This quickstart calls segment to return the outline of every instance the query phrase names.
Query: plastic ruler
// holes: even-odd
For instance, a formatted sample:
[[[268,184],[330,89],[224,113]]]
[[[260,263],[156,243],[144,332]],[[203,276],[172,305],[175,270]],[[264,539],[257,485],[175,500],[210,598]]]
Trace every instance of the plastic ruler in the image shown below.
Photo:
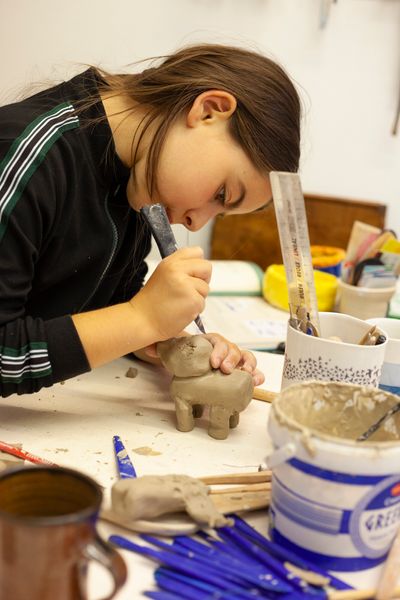
[[[313,335],[319,335],[320,329],[309,238],[304,199],[299,174],[284,172],[270,172],[270,178],[283,260],[287,277],[291,323],[296,328]]]

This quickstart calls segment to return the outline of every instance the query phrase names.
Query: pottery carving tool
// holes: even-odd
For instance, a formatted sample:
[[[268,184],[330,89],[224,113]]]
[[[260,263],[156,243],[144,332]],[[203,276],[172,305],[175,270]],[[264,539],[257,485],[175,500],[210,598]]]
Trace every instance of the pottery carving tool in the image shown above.
[[[140,209],[140,211],[150,228],[159,250],[161,257],[164,258],[175,252],[178,248],[165,208],[160,204],[156,204],[152,205],[147,205]],[[200,316],[195,318],[195,322],[200,331],[204,334],[206,333],[202,322]]]
[[[393,416],[400,411],[400,402],[393,406],[361,435],[357,439],[356,441],[364,441],[368,440],[371,436],[373,434],[381,427],[388,418]]]
[[[290,323],[294,328],[315,336],[320,335],[320,328],[309,238],[304,199],[299,176],[295,173],[279,172],[270,172],[270,178],[283,260],[287,277],[290,313]]]

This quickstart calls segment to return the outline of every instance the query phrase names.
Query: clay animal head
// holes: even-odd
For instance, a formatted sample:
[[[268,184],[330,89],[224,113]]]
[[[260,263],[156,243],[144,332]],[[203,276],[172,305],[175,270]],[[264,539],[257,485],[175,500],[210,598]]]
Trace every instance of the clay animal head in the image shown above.
[[[210,359],[212,348],[211,342],[199,335],[167,339],[166,341],[157,343],[157,350],[161,360],[166,369],[172,373],[177,377],[197,377],[202,375],[211,370]]]
[[[246,409],[252,398],[253,386],[252,377],[248,372],[238,369],[229,374],[224,374],[220,370],[211,368],[210,360],[212,345],[203,337],[199,335],[171,339],[157,344],[158,353],[164,366],[174,374],[170,388],[170,392],[175,404],[177,420],[177,428],[181,431],[191,431],[194,426],[194,419],[202,416],[204,406],[209,406],[209,435],[217,439],[225,439],[228,435],[230,428],[236,427],[239,421],[239,413]]]

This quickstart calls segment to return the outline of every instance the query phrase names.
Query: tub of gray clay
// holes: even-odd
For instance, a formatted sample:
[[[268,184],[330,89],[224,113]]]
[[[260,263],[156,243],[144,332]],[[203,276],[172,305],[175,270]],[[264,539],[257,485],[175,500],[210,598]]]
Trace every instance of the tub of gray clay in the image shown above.
[[[389,410],[400,401],[399,397],[377,389],[342,383],[308,382],[287,387],[276,399],[271,408],[268,427],[274,450],[266,459],[272,470],[271,515],[271,535],[279,543],[300,553],[306,552],[315,564],[337,571],[349,571],[371,568],[382,562],[400,525],[400,413],[390,417],[368,441],[356,442],[357,438]]]

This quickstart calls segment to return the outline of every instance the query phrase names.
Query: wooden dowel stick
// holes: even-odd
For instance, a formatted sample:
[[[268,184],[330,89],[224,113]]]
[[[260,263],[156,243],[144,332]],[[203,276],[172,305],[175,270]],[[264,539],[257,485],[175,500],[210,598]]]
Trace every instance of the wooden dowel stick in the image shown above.
[[[263,491],[267,492],[271,490],[271,482],[264,482],[262,483],[256,483],[240,486],[231,486],[222,488],[216,488],[218,489],[212,488],[209,493],[213,495],[216,494],[230,494],[243,493],[250,492]]]
[[[376,595],[376,589],[369,588],[371,589],[359,590],[350,590],[336,591],[328,592],[328,596],[329,600],[361,600],[374,599]],[[396,598],[400,596],[400,587],[398,587],[392,592],[391,598]]]
[[[203,483],[211,485],[216,484],[246,484],[266,482],[271,480],[271,471],[267,470],[263,471],[247,473],[236,473],[198,477]]]
[[[267,507],[270,503],[270,493],[268,491],[264,492],[247,493],[234,495],[218,494],[211,496],[213,503],[220,512],[225,513],[229,513],[233,512],[255,510]]]
[[[253,393],[253,399],[254,399],[270,403],[274,402],[273,401],[276,397],[277,396],[277,392],[268,391],[260,388],[254,388]]]
[[[400,528],[399,528],[394,539],[387,558],[377,587],[376,596],[377,600],[382,600],[386,598],[391,598],[393,594],[393,590],[395,589],[397,584],[400,564]]]

